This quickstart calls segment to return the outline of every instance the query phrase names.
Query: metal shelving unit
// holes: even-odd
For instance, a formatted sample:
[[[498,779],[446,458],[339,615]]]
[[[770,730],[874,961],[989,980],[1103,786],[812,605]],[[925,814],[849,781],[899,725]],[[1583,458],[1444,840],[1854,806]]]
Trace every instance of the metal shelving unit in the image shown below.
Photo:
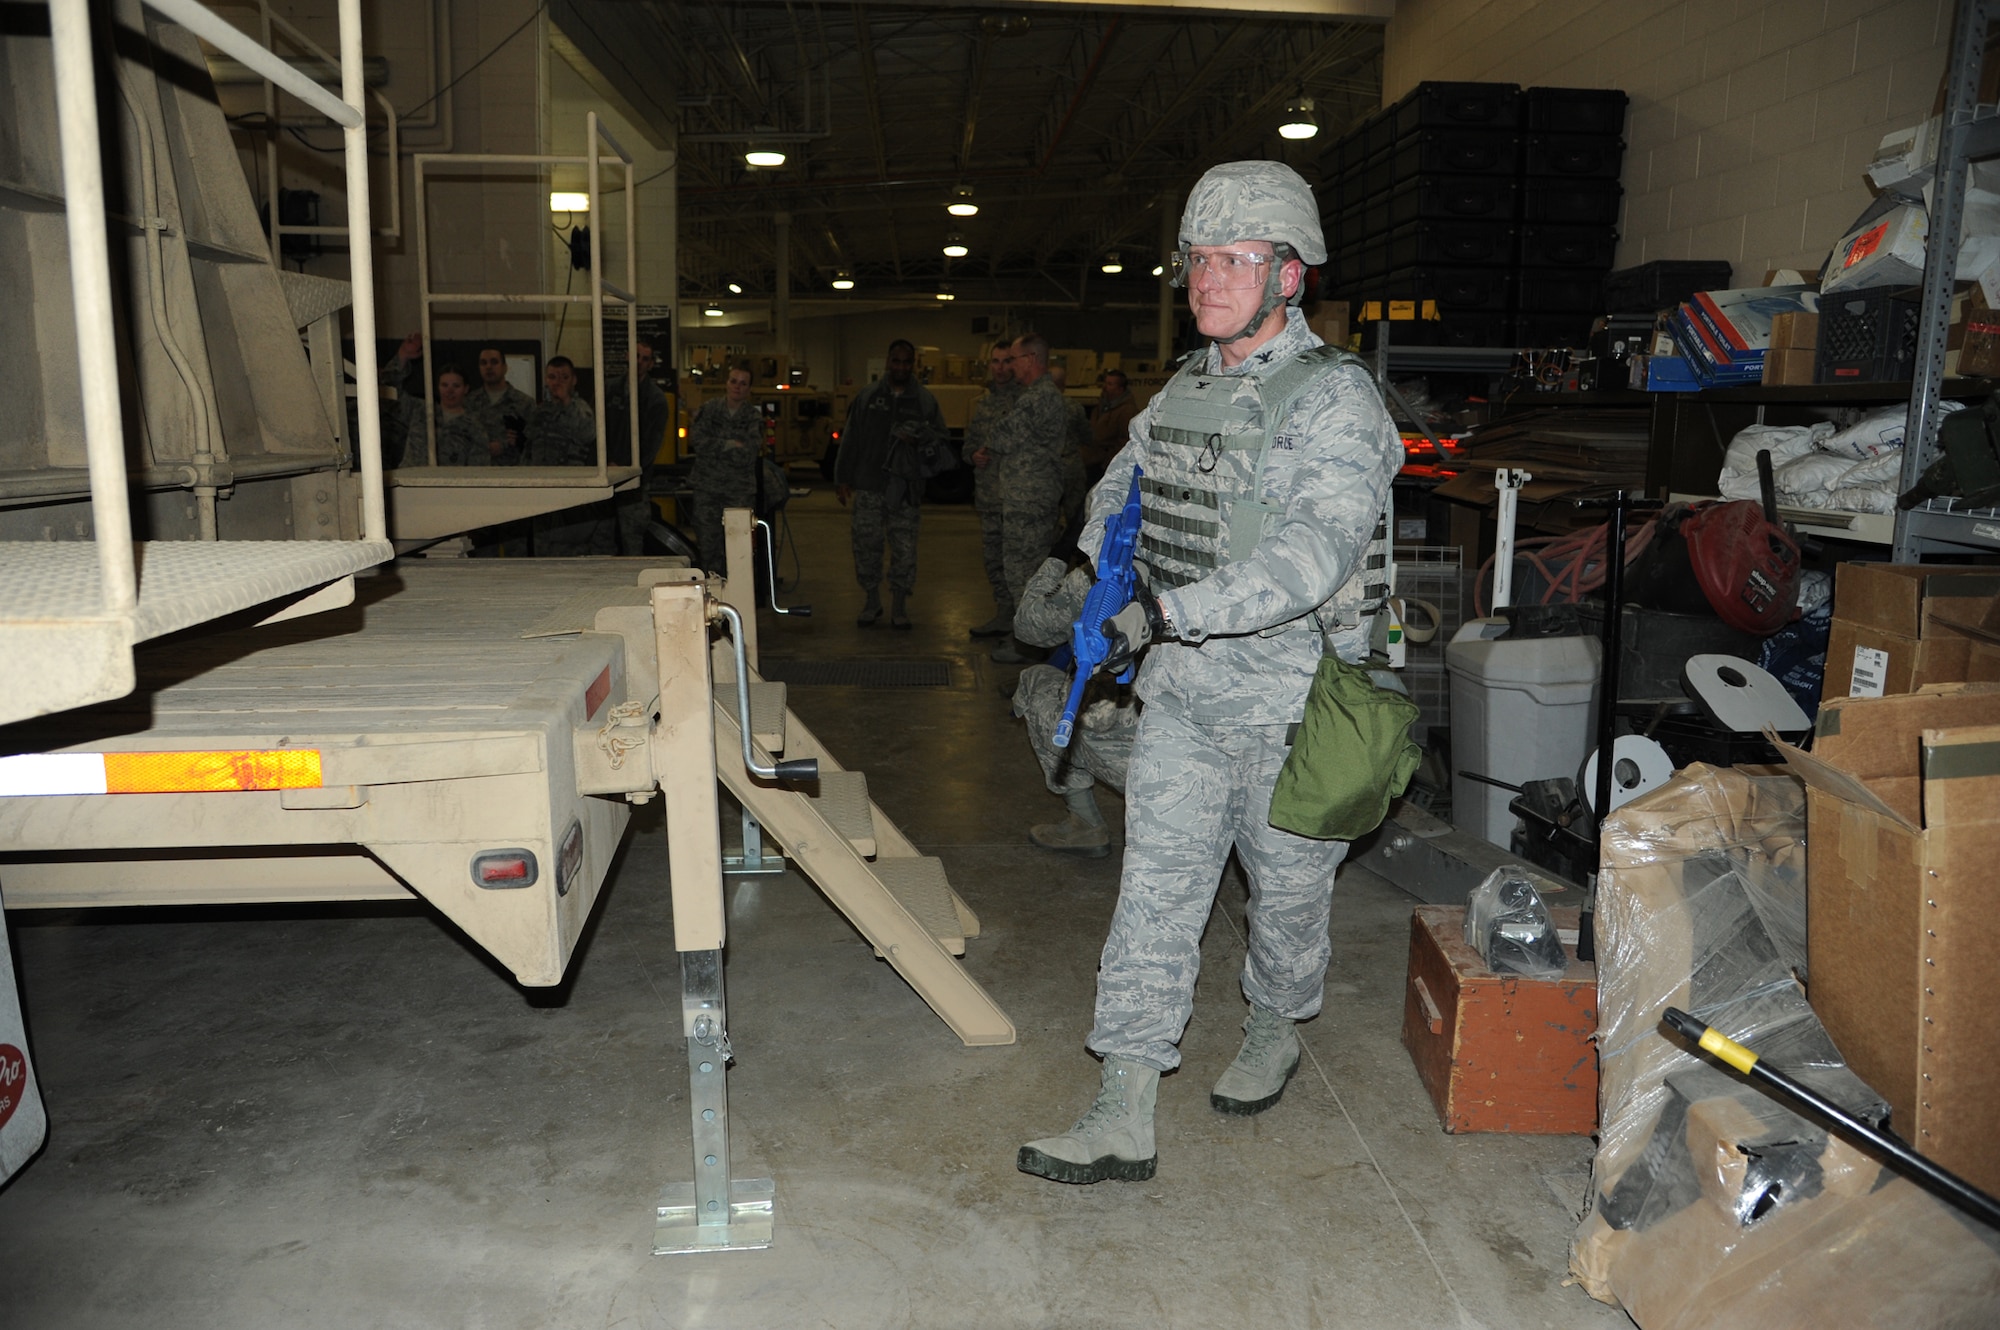
[[[1953,282],[1963,223],[1965,190],[1971,161],[2000,156],[2000,108],[1978,105],[1978,86],[1984,49],[1996,6],[1988,0],[1959,0],[1948,59],[1945,108],[1941,128],[1919,321],[1916,364],[1906,428],[1900,489],[1910,490],[1935,458]],[[1897,515],[1892,552],[1897,562],[1912,562],[1929,553],[1949,554],[2000,550],[2000,508],[1970,509],[1959,500],[1944,498]]]

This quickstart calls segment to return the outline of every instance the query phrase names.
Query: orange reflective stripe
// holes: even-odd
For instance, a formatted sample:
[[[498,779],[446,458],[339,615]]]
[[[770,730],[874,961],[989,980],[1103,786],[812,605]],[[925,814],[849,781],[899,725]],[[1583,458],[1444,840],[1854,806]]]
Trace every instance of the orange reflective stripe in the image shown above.
[[[247,750],[187,752],[124,752],[103,754],[107,793],[184,792],[222,792],[321,787],[321,754],[316,750]]]

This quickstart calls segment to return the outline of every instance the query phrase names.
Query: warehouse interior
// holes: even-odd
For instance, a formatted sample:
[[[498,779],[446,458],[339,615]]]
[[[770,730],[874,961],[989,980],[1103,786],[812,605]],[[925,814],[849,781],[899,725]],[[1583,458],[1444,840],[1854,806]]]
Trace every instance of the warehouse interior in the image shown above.
[[[808,0],[363,0],[374,346],[349,322],[329,345],[357,379],[416,332],[430,348],[504,347],[531,396],[552,357],[573,359],[583,388],[623,382],[628,331],[652,338],[672,422],[636,484],[657,521],[646,558],[578,560],[657,598],[692,536],[688,425],[747,365],[785,496],[760,499],[776,554],[709,595],[748,617],[757,682],[782,681],[794,752],[864,774],[876,849],[936,858],[960,923],[924,939],[963,988],[941,997],[774,814],[761,829],[729,772],[743,702],[716,693],[716,770],[660,772],[665,799],[595,793],[631,817],[547,984],[424,891],[239,893],[237,904],[64,906],[30,841],[0,845],[0,904],[47,1141],[0,1180],[0,1323],[9,1326],[1646,1326],[2000,1323],[2000,1119],[1990,1107],[1991,960],[2000,914],[1976,867],[2000,847],[2000,560],[2000,328],[2000,188],[1935,128],[1958,67],[1983,125],[2000,95],[2000,37],[1967,43],[1970,0],[1241,0],[820,5]],[[995,342],[1038,333],[1091,413],[1110,371],[1146,400],[1205,342],[1170,275],[1187,191],[1219,161],[1281,161],[1316,191],[1330,257],[1311,277],[1310,328],[1365,358],[1400,426],[1408,463],[1394,485],[1398,689],[1418,703],[1416,775],[1336,875],[1324,1011],[1298,1026],[1302,1063],[1275,1107],[1231,1117],[1208,1094],[1240,1043],[1251,892],[1232,859],[1201,941],[1193,1020],[1159,1089],[1157,1175],[1069,1187],[1021,1171],[1016,1151],[1088,1107],[1100,1066],[1084,1045],[1125,848],[1125,800],[1100,782],[1109,853],[1062,854],[1029,834],[1063,818],[1012,698],[1047,651],[997,655],[969,462],[930,481],[906,632],[869,622],[833,469],[842,424],[902,338],[961,448]],[[207,72],[279,271],[349,282],[347,168],[338,126],[208,45]],[[727,1001],[725,1175],[772,1198],[678,1249],[667,1217],[702,1186],[705,1095],[677,945],[676,794],[718,790]],[[1665,503],[1722,499],[1757,511],[1790,551],[1780,601],[1753,630],[1704,602],[1700,553],[1664,574]],[[334,608],[283,629],[295,645],[354,633],[406,586],[523,550],[436,518]],[[211,9],[298,63],[339,49],[342,0],[225,0]],[[1754,350],[1703,369],[1669,318],[1709,294],[1788,301]],[[1840,283],[1907,316],[1909,337],[1834,379],[1828,331]],[[1501,961],[1464,906],[1478,882],[1526,886],[1541,962]],[[1697,691],[1696,652],[1788,696],[1737,724]],[[1886,497],[1847,509],[1800,478],[1845,445]],[[1988,422],[1989,449],[1902,458],[1903,425],[1936,441],[1940,407]],[[1951,162],[1970,187],[1956,272],[1925,258]],[[45,832],[4,762],[44,750],[0,722],[0,829]],[[573,604],[524,576],[509,638],[559,635]],[[0,541],[35,540],[34,483],[4,453]],[[1763,1088],[1725,1029],[1833,1103],[1831,1114]],[[1429,210],[1433,176],[1510,201],[1468,220]],[[140,684],[171,677],[195,627],[138,648]],[[1532,696],[1526,722],[1471,732],[1478,698]],[[988,1000],[1007,1037],[968,1034],[963,992]],[[52,198],[0,175],[0,221]],[[1726,1045],[1663,1031],[1661,1008],[1687,1009]],[[1916,209],[1915,256],[1867,230]],[[1454,107],[1517,116],[1455,140]],[[9,59],[48,25],[9,13]],[[1629,274],[1659,309],[1599,297]],[[0,1129],[15,1050],[0,1023]],[[1585,179],[1539,186],[1534,153]],[[112,0],[94,21],[138,23],[138,4]],[[1464,165],[1502,139],[1511,165]]]

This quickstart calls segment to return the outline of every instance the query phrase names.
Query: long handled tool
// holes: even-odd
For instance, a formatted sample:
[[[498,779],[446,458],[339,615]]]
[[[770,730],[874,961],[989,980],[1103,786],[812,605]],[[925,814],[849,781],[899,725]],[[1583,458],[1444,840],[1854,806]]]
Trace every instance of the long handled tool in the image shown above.
[[[1707,1053],[1737,1070],[1782,1101],[1805,1107],[1846,1134],[1886,1156],[1895,1170],[1994,1228],[2000,1228],[2000,1201],[1922,1155],[1894,1135],[1875,1128],[1789,1076],[1766,1066],[1755,1052],[1679,1009],[1671,1006],[1664,1011],[1664,1022]]]

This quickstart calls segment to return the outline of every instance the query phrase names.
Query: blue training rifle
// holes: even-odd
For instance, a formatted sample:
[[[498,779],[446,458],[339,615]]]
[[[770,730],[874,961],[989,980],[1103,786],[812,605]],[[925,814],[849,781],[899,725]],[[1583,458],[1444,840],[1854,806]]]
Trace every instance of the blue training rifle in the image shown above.
[[[1124,508],[1107,520],[1096,564],[1098,576],[1071,631],[1074,671],[1071,688],[1052,739],[1057,748],[1067,748],[1071,740],[1076,718],[1088,680],[1107,659],[1111,643],[1102,630],[1105,623],[1134,600],[1136,587],[1133,559],[1141,524],[1140,469],[1135,466]],[[1130,683],[1137,667],[1134,661],[1115,678],[1118,683]]]

